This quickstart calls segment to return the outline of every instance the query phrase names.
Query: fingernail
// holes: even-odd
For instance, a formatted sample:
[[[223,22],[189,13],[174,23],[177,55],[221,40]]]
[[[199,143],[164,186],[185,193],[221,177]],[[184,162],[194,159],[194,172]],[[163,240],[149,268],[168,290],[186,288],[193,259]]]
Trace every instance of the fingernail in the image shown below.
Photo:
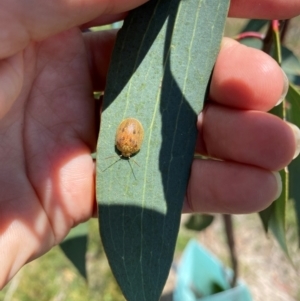
[[[277,106],[282,103],[286,96],[288,91],[289,86],[289,82],[288,78],[286,74],[283,70],[284,69],[281,69],[283,74],[284,82],[284,84],[281,96],[279,100],[278,101],[275,106]]]
[[[273,171],[272,173],[274,174],[277,184],[277,191],[276,196],[274,200],[276,200],[280,197],[282,190],[282,182],[281,177],[279,172],[277,172]]]
[[[293,131],[296,143],[296,148],[295,153],[293,159],[294,159],[299,155],[300,151],[300,129],[295,125],[289,122],[286,123],[289,125],[292,130]]]

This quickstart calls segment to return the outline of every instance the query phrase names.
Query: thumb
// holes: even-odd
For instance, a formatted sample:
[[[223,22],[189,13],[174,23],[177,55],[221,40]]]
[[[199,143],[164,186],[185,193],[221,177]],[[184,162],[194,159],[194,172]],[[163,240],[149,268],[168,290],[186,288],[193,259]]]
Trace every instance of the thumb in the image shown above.
[[[29,1],[19,0],[13,1],[1,1],[0,6],[0,41],[1,45],[0,52],[0,59],[8,57],[25,48],[30,41],[39,41],[73,27],[79,26],[92,20],[100,16],[104,16],[104,20],[112,20],[106,15],[111,15],[123,13],[140,5],[148,0],[113,0],[88,0],[84,1],[78,0],[45,1],[33,0]],[[23,4],[30,1],[30,5]]]

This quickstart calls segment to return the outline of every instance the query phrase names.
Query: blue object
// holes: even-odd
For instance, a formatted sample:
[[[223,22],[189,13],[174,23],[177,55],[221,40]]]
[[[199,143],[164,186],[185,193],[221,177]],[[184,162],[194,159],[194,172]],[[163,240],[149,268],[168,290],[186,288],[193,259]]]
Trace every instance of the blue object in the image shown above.
[[[195,240],[191,240],[185,249],[180,262],[177,273],[177,281],[174,293],[174,301],[251,301],[252,298],[246,285],[242,281],[238,281],[236,286],[233,288],[230,287],[230,282],[233,274],[232,270],[225,268],[220,261],[204,248]]]

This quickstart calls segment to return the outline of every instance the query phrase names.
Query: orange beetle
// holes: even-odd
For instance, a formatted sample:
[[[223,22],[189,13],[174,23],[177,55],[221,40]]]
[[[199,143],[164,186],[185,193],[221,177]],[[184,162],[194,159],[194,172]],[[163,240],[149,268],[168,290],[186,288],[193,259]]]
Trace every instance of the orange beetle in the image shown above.
[[[143,141],[144,135],[144,130],[142,125],[137,119],[133,118],[127,118],[122,121],[119,125],[116,132],[115,143],[117,148],[120,152],[123,157],[129,158],[140,150]]]

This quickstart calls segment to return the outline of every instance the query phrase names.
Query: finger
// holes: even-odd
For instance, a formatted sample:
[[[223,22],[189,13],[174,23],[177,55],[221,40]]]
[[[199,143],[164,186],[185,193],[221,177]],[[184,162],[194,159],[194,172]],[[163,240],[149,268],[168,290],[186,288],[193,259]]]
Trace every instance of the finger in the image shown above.
[[[209,104],[198,121],[198,126],[202,137],[201,141],[197,144],[197,151],[205,154],[211,157],[253,165],[270,170],[279,170],[288,165],[295,155],[299,153],[298,146],[300,138],[300,132],[298,128],[293,129],[291,126],[274,115],[257,111],[245,111],[229,109],[225,107],[211,104]]]
[[[9,58],[0,61],[0,120],[6,114],[20,93],[23,83],[24,70],[23,69],[23,56],[21,52]]]
[[[146,2],[146,0],[135,0],[127,1],[119,0],[115,1],[105,0],[100,1],[96,0],[80,1],[81,0],[67,1],[43,1],[42,5],[40,1],[32,0],[29,5],[23,1],[9,1],[1,0],[0,5],[0,37],[1,43],[0,54],[0,58],[8,57],[23,49],[28,44],[30,40],[40,40],[60,32],[85,23],[96,18],[101,15],[110,15],[125,12]]]
[[[245,0],[231,0],[230,5],[229,16],[232,17],[246,18],[267,19],[286,19],[294,17],[300,14],[300,4],[299,0],[251,0],[253,1]]]
[[[91,94],[92,90],[86,58],[86,49],[82,39],[82,35],[79,30],[73,29],[47,39],[39,44],[40,57],[36,65],[40,67],[36,71],[35,84],[32,88],[30,100],[26,107],[27,121],[25,134],[26,138],[23,144],[26,148],[27,161],[31,163],[27,165],[27,174],[39,197],[55,233],[57,242],[59,242],[69,230],[70,226],[90,217],[93,205],[94,189],[94,166],[90,154],[95,147],[96,137],[94,126],[95,108]],[[60,214],[61,220],[56,219]]]
[[[192,165],[191,174],[186,197],[183,209],[184,213],[193,212],[220,213],[235,214],[249,213],[260,211],[270,205],[280,194],[282,187],[279,174],[255,167],[231,162],[216,161],[208,160],[194,160]]]
[[[88,55],[89,65],[90,70],[92,79],[93,87],[93,91],[103,91],[105,86],[110,60],[116,37],[117,30],[109,30],[105,31],[92,32],[84,33],[84,40]]]
[[[39,56],[36,61],[25,62],[26,81],[31,82],[30,76],[34,77],[35,85],[31,85],[30,99],[26,100],[26,111],[22,110],[24,94],[17,99],[16,108],[9,111],[0,123],[0,138],[1,143],[0,156],[0,222],[0,288],[27,262],[39,256],[47,251],[54,245],[59,243],[67,234],[71,227],[90,218],[94,204],[94,166],[90,154],[95,145],[94,122],[93,118],[95,110],[93,105],[89,73],[86,61],[86,50],[82,41],[81,33],[76,29],[53,37],[38,44]],[[31,74],[31,63],[35,68],[35,74]]]
[[[17,272],[22,266],[39,255],[40,256],[47,250],[40,245],[44,245],[43,238],[46,237],[47,243],[50,241],[54,242],[51,228],[48,223],[47,217],[43,214],[38,206],[32,206],[32,201],[37,203],[35,192],[29,189],[28,183],[22,175],[17,175],[17,183],[15,178],[13,179],[8,172],[5,176],[0,175],[1,183],[8,184],[6,193],[1,193],[0,212],[1,223],[0,230],[0,265],[1,269],[0,278],[0,291],[4,286]],[[22,185],[22,187],[16,187],[16,185]],[[9,191],[8,187],[12,188]]]
[[[0,267],[1,271],[0,276],[0,290],[15,274],[24,264],[32,259],[39,254],[44,253],[46,244],[52,244],[54,240],[49,222],[41,207],[40,203],[26,176],[27,171],[24,165],[25,157],[25,153],[22,147],[22,143],[15,143],[20,136],[19,129],[24,130],[24,114],[10,110],[0,123],[1,156],[0,157],[0,181],[1,185],[0,196]],[[11,115],[11,121],[6,118]]]
[[[51,166],[52,171],[43,177],[39,172],[41,190],[35,190],[31,188],[23,170],[19,166],[14,170],[18,171],[12,174],[10,170],[15,165],[12,159],[5,164],[1,164],[2,170],[0,177],[0,182],[6,186],[0,193],[0,234],[1,238],[0,243],[0,265],[1,269],[0,278],[0,290],[17,273],[20,268],[28,262],[42,255],[52,247],[60,242],[70,229],[78,223],[86,220],[87,216],[91,216],[93,205],[94,188],[92,182],[89,178],[91,173],[91,165],[88,158],[89,154],[82,156],[75,156],[74,149],[69,150],[68,158],[62,158],[67,159],[72,162],[64,162],[64,166]],[[59,201],[63,198],[70,199],[62,206]],[[37,194],[43,194],[43,200],[38,200]],[[55,171],[57,179],[57,182],[53,181],[53,175]],[[80,168],[77,163],[82,164],[82,169],[80,173],[78,170]],[[73,216],[77,215],[77,219],[74,224]],[[46,166],[39,164],[42,166],[48,170]],[[57,183],[60,179],[63,183]]]
[[[229,38],[225,38],[222,43],[222,47],[216,62],[212,78],[210,89],[210,98],[217,103],[232,107],[243,109],[253,109],[267,111],[283,99],[287,92],[288,88],[288,81],[282,70],[276,62],[271,57],[259,50],[245,46]]]

